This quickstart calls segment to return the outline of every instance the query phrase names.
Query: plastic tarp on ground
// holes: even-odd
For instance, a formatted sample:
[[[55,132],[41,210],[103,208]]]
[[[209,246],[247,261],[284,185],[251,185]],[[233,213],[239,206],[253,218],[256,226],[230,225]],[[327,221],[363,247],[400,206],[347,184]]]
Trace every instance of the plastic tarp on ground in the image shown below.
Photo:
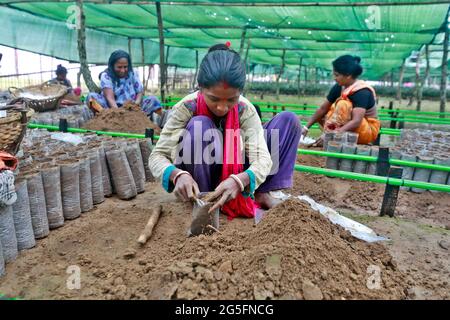
[[[442,40],[438,34],[444,23],[449,6],[445,1],[427,1],[425,5],[421,0],[371,1],[359,2],[351,0],[341,1],[249,1],[239,0],[217,1],[161,1],[166,45],[170,46],[168,64],[190,68],[195,67],[195,50],[199,51],[201,60],[207,48],[216,43],[231,41],[235,49],[239,50],[242,36],[245,29],[244,53],[250,45],[248,63],[281,65],[282,50],[286,48],[285,59],[288,70],[297,70],[301,57],[303,65],[329,70],[333,59],[342,54],[348,53],[361,56],[365,70],[365,78],[376,79],[400,67],[402,61],[414,51],[419,50],[426,44],[438,45]],[[159,63],[158,32],[156,6],[152,1],[130,1],[126,4],[115,1],[98,1],[84,1],[87,32],[87,55],[89,63],[105,63],[110,52],[118,48],[128,50],[128,43],[131,38],[131,52],[135,63],[142,63],[141,39],[144,39],[145,64]],[[0,0],[0,16],[3,22],[4,30],[0,39],[0,44],[54,56],[73,61],[78,61],[76,30],[68,29],[66,22],[73,23],[75,2],[41,2],[30,0]]]

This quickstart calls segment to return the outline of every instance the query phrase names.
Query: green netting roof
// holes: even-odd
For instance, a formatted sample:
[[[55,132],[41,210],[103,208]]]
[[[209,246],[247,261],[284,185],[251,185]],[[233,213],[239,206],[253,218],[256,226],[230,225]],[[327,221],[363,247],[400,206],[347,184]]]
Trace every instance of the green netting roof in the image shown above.
[[[216,43],[231,41],[234,48],[239,51],[242,36],[245,29],[244,54],[249,44],[248,62],[255,64],[281,65],[283,48],[288,70],[297,70],[301,57],[303,65],[329,70],[332,62],[337,56],[348,53],[360,56],[365,69],[364,78],[376,79],[398,68],[412,52],[421,50],[425,44],[432,44],[435,51],[442,50],[440,34],[449,8],[448,2],[436,0],[401,0],[383,1],[367,0],[363,2],[350,0],[340,1],[323,0],[315,1],[292,1],[196,0],[192,1],[172,0],[162,2],[165,44],[170,46],[167,63],[184,67],[195,67],[195,50],[199,50],[200,60],[207,48]],[[90,63],[105,63],[111,51],[120,48],[127,50],[130,38],[132,56],[135,63],[159,63],[158,31],[156,7],[153,1],[98,1],[84,1],[87,32],[87,56]],[[0,12],[4,30],[0,39],[1,44],[78,62],[76,32],[66,27],[66,23],[73,12],[74,2],[64,1],[0,0]],[[144,42],[144,61],[142,61],[141,38]],[[435,55],[433,65],[435,69],[439,57]]]

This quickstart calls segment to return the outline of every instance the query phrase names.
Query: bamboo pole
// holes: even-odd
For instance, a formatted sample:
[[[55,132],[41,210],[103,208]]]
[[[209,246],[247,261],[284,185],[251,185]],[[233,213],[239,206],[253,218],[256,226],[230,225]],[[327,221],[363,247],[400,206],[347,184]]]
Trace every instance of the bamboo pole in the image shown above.
[[[280,86],[280,80],[282,75],[284,71],[285,63],[285,58],[286,50],[283,50],[282,56],[281,59],[281,65],[279,73],[276,79],[276,98],[277,102],[279,100]]]
[[[241,40],[240,44],[239,55],[242,55],[244,49],[245,41],[246,37],[247,29],[248,28],[244,27],[241,35]]]
[[[144,39],[141,39],[141,55],[142,69],[143,67],[142,74],[142,84],[146,83],[145,82],[145,54],[144,43]],[[144,94],[146,89],[144,86]]]
[[[429,88],[430,84],[430,66],[429,51],[429,47],[428,43],[425,47],[426,66],[425,75],[423,84],[425,85],[425,82]]]
[[[401,91],[403,83],[403,79],[405,70],[405,60],[403,60],[400,70],[399,75],[399,79],[397,89],[397,99],[399,103],[400,105],[402,100]]]
[[[128,38],[128,52],[130,56],[130,59],[133,61],[131,46],[132,39],[129,37]]]
[[[297,86],[298,95],[298,99],[300,99],[301,93],[301,87],[300,83],[301,79],[301,72],[303,57],[300,57],[299,64],[299,69],[297,81],[298,88]]]
[[[175,66],[174,74],[173,77],[172,86],[172,90],[175,91],[176,78],[177,70],[177,66]]]
[[[419,99],[421,94],[421,87],[422,85],[420,77],[420,52],[418,56],[417,56],[415,72],[415,91],[417,103],[416,104],[416,111],[420,111],[421,109],[421,99]]]
[[[82,73],[85,83],[87,87],[90,92],[99,92],[100,90],[93,80],[87,63],[86,43],[85,26],[85,18],[83,6],[83,0],[77,0],[77,6],[79,10],[80,14],[79,19],[79,27],[77,30],[77,39],[78,49],[80,64],[80,72]]]
[[[195,50],[196,54],[196,68],[194,76],[192,83],[192,90],[194,90],[196,86],[198,73],[199,67],[199,61],[198,50]]]
[[[164,104],[165,100],[165,90],[166,76],[166,72],[164,54],[164,43],[163,24],[161,8],[161,3],[157,0],[156,5],[157,16],[159,35],[160,59],[160,92],[161,100]]]
[[[448,60],[449,33],[448,21],[450,10],[448,10],[446,18],[444,22],[444,31],[443,52],[441,70],[440,94],[440,112],[444,114],[446,107],[446,102],[447,86],[448,82],[447,78]]]

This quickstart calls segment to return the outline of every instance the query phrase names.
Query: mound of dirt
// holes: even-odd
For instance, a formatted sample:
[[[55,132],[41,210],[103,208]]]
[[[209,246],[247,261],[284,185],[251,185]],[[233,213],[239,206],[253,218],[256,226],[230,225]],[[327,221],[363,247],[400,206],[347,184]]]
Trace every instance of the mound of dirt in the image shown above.
[[[146,128],[150,128],[154,129],[156,134],[160,134],[160,129],[151,121],[148,118],[145,113],[141,110],[139,106],[132,104],[127,104],[120,108],[106,109],[95,116],[96,117],[86,123],[83,128],[93,130],[135,133],[144,134]]]
[[[347,231],[333,224],[319,214],[311,210],[306,203],[293,199],[285,202],[270,210],[260,224],[249,230],[226,229],[211,236],[201,236],[188,239],[167,261],[155,261],[147,265],[155,273],[146,280],[140,282],[137,292],[147,292],[150,298],[177,299],[368,299],[402,299],[406,297],[405,277],[397,268],[395,263],[385,248],[379,244],[367,244],[352,237]],[[374,289],[371,285],[371,270],[378,270],[380,275],[380,288]]]

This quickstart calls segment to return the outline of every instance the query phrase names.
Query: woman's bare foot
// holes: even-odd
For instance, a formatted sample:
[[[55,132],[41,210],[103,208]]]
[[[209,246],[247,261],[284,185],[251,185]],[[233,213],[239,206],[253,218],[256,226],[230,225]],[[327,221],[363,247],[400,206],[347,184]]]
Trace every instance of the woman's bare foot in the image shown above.
[[[259,203],[263,209],[270,209],[278,204],[282,202],[282,201],[283,200],[272,197],[269,193],[262,192],[258,193],[255,193],[255,201]]]

